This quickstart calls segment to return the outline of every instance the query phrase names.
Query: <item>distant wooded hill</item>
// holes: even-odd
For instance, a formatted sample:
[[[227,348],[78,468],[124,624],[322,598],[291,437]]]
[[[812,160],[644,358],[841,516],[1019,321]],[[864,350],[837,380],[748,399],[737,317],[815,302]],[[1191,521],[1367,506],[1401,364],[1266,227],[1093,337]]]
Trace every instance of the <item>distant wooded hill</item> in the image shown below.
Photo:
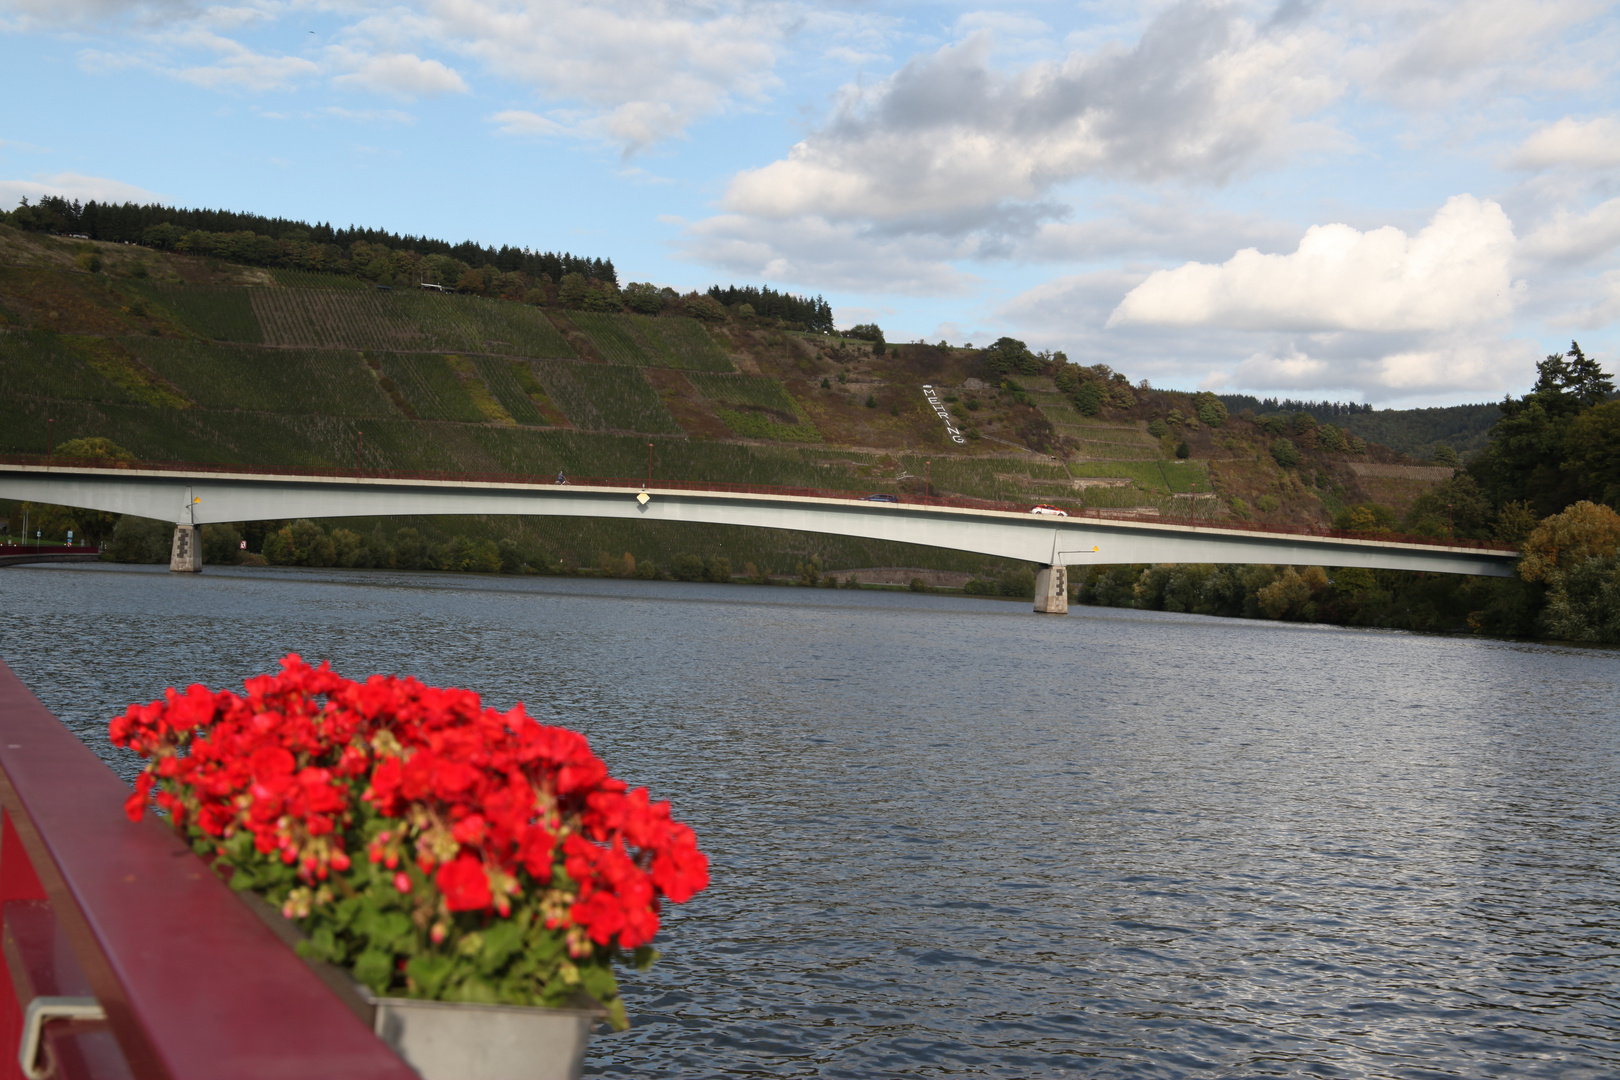
[[[433,238],[360,227],[335,228],[331,225],[234,211],[173,207],[155,204],[80,202],[49,195],[33,205],[24,203],[10,214],[0,213],[0,221],[22,230],[84,236],[93,240],[142,244],[161,249],[175,249],[186,233],[232,235],[238,239],[233,251],[216,253],[249,265],[295,265],[309,269],[334,270],[335,265],[305,266],[309,246],[347,250],[357,243],[428,256],[446,256],[473,268],[493,267],[503,272],[517,271],[536,277],[545,273],[555,282],[568,272],[618,285],[612,259],[537,251],[515,245],[485,246],[469,240],[456,244]],[[279,243],[257,252],[239,239],[243,233]],[[286,262],[290,244],[301,259],[299,263]]]
[[[1491,427],[1501,417],[1500,407],[1494,403],[1470,404],[1434,408],[1374,410],[1371,404],[1267,398],[1238,394],[1217,395],[1231,412],[1238,413],[1246,409],[1260,415],[1308,413],[1321,423],[1333,423],[1393,450],[1427,460],[1432,459],[1439,445],[1448,445],[1464,458],[1483,450]]]

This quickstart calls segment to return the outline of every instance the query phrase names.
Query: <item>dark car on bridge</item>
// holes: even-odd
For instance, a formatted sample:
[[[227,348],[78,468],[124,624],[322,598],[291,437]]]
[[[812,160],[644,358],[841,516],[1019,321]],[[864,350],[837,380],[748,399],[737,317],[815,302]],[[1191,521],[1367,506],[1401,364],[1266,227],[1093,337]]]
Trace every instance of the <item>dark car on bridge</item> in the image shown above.
[[[888,503],[899,503],[900,499],[896,495],[883,493],[874,493],[863,497],[863,501],[881,502]]]

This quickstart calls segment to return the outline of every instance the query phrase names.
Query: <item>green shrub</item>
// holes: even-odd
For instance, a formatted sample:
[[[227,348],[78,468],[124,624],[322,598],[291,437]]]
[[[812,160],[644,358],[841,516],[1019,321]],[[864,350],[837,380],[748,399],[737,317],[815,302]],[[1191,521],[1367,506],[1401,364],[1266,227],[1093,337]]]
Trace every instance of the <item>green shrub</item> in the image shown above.
[[[1620,644],[1620,559],[1612,555],[1605,558],[1590,558],[1555,576],[1542,617],[1542,631],[1549,636],[1566,640],[1587,641],[1608,644]]]
[[[694,582],[703,580],[705,568],[704,560],[698,556],[690,554],[681,554],[672,561],[671,574],[676,580]]]
[[[1372,503],[1365,503],[1346,508],[1334,517],[1333,526],[1337,530],[1353,532],[1386,533],[1396,531],[1397,519],[1395,512],[1389,507]]]
[[[1095,416],[1100,412],[1104,398],[1103,388],[1099,382],[1091,381],[1081,386],[1074,396],[1074,403],[1077,410],[1084,416]]]
[[[115,527],[107,551],[115,562],[146,564],[165,563],[169,560],[174,528],[172,524],[124,514]]]
[[[1032,569],[1023,567],[1010,572],[999,581],[999,591],[1003,596],[1033,598],[1035,591],[1035,575]]]
[[[709,296],[692,293],[682,298],[682,303],[687,315],[710,322],[724,321],[727,317],[727,312],[723,305]]]
[[[634,311],[649,315],[657,315],[663,308],[663,298],[657,286],[651,283],[640,283],[632,282],[625,286],[623,293],[624,304]]]
[[[1267,494],[1260,497],[1256,500],[1256,508],[1263,513],[1274,513],[1280,508],[1280,502],[1275,495]]]
[[[1194,397],[1195,410],[1199,420],[1210,427],[1219,427],[1228,419],[1228,410],[1222,401],[1214,394],[1209,392],[1201,392]]]
[[[226,524],[210,524],[202,527],[201,534],[204,563],[216,565],[235,565],[241,562],[244,553],[241,548],[242,536],[233,526]]]
[[[263,555],[273,565],[328,567],[336,563],[336,549],[332,539],[313,522],[306,519],[300,519],[268,536],[265,541]]]
[[[69,440],[54,448],[54,457],[58,460],[114,467],[133,464],[137,460],[134,454],[108,439],[100,437],[88,437]]]
[[[1286,438],[1278,438],[1273,443],[1270,449],[1271,455],[1278,465],[1286,469],[1296,467],[1301,460],[1297,449],[1293,442]]]

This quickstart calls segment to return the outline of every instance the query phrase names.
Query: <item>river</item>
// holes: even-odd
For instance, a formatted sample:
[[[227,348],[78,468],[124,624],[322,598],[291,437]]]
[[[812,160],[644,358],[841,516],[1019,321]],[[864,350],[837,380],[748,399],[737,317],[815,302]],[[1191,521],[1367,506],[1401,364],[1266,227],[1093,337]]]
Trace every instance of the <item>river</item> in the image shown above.
[[[1620,662],[1616,651],[1100,609],[1037,617],[1025,603],[912,594],[601,580],[218,568],[193,578],[155,568],[84,565],[0,569],[0,655],[68,725],[129,776],[103,732],[109,716],[174,684],[234,686],[293,650],[354,677],[385,670],[475,689],[500,708],[522,699],[535,716],[581,729],[617,775],[672,801],[712,859],[712,888],[666,918],[658,966],[622,979],[634,1028],[593,1041],[591,1075],[651,1077],[1613,1077],[1620,1072]]]

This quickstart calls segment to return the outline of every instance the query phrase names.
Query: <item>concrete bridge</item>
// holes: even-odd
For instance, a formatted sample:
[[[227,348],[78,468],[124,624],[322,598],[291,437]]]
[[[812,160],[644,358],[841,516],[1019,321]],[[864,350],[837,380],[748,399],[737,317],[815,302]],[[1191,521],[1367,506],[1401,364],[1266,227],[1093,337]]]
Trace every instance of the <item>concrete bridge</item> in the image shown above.
[[[435,515],[545,515],[752,526],[894,541],[1002,557],[1039,564],[1035,610],[1060,614],[1067,610],[1067,567],[1116,564],[1180,563],[1312,565],[1512,577],[1516,552],[1464,543],[1378,539],[1132,519],[1093,510],[1074,517],[1039,516],[1004,507],[938,499],[902,504],[867,501],[849,493],[599,479],[563,485],[523,478],[369,476],[150,465],[128,468],[0,463],[0,497],[176,521],[171,570],[201,570],[198,526],[209,523],[358,516]]]

